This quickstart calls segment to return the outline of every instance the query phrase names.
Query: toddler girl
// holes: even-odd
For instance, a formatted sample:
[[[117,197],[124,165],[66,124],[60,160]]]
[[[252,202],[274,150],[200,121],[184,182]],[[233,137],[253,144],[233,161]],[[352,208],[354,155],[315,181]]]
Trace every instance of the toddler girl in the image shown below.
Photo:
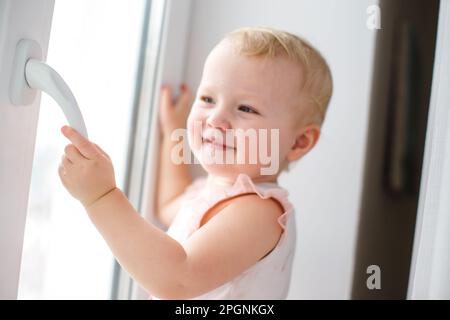
[[[228,34],[210,53],[205,63],[202,78],[192,107],[189,112],[191,94],[187,87],[182,85],[180,98],[173,104],[170,88],[163,87],[160,114],[162,141],[157,200],[157,218],[169,229],[165,232],[149,223],[138,214],[115,184],[113,167],[108,156],[100,147],[85,139],[70,127],[63,127],[62,132],[72,143],[67,146],[59,171],[62,182],[69,192],[83,204],[89,216],[110,247],[118,261],[137,282],[155,299],[285,299],[288,292],[296,240],[294,208],[288,199],[288,192],[277,184],[278,175],[291,163],[301,158],[315,146],[320,134],[320,129],[332,91],[331,73],[324,59],[313,47],[298,37],[289,33],[267,28],[243,28]],[[191,180],[186,160],[181,163],[175,159],[179,145],[173,133],[185,126],[187,117],[187,140],[195,158],[207,172],[207,176]],[[183,148],[183,159],[190,159],[184,156],[190,151]]]

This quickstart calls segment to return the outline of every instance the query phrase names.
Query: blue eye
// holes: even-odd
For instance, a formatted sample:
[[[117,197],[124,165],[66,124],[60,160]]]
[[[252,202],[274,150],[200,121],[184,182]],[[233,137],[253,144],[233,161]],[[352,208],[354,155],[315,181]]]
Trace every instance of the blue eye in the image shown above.
[[[243,112],[247,113],[251,113],[260,114],[257,111],[252,108],[248,106],[242,105],[240,105],[238,109]]]
[[[214,101],[211,97],[205,96],[203,96],[199,99],[206,103],[211,104],[215,103],[214,102]]]

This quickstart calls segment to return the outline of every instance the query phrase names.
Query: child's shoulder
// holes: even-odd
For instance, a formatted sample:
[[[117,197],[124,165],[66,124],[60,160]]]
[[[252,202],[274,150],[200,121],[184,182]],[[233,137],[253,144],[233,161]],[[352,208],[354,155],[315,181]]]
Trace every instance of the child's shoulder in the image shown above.
[[[239,174],[235,181],[231,186],[223,187],[208,186],[208,176],[202,176],[195,178],[191,184],[184,190],[184,198],[191,198],[204,197],[207,202],[211,204],[224,201],[229,201],[232,199],[246,195],[253,195],[250,197],[245,198],[247,199],[251,199],[250,207],[264,204],[265,205],[269,204],[274,205],[284,211],[290,207],[288,198],[289,194],[287,190],[279,185],[275,182],[269,182],[255,183],[247,174]],[[248,201],[242,199],[239,201]]]
[[[278,220],[283,212],[277,202],[270,198],[266,199],[262,199],[256,194],[246,194],[240,196],[228,199],[223,203],[219,203],[219,206],[207,212],[200,223],[199,228],[205,228],[203,234],[209,243],[220,243],[220,249],[225,253],[235,252],[231,255],[236,259],[231,259],[237,263],[230,263],[229,269],[237,268],[241,270],[237,274],[248,268],[264,258],[276,248],[284,231]]]
[[[219,202],[208,210],[204,215],[199,225],[202,226],[206,223],[213,217],[228,207],[228,210],[233,210],[240,218],[243,215],[254,215],[254,218],[262,222],[261,219],[265,219],[268,224],[277,223],[278,218],[282,215],[284,211],[281,205],[273,198],[264,199],[253,193],[243,194],[225,199]]]
[[[238,213],[240,219],[250,219],[244,223],[251,223],[251,219],[258,219],[260,223],[266,223],[274,232],[278,232],[280,228],[284,229],[287,216],[290,212],[292,207],[288,199],[288,192],[276,183],[254,183],[250,177],[244,174],[240,174],[235,181],[233,185],[225,188],[208,188],[207,181],[207,177],[203,176],[196,178],[186,189],[183,198],[189,201],[194,201],[193,209],[200,218],[198,226],[201,227],[218,214],[228,210],[232,210]]]

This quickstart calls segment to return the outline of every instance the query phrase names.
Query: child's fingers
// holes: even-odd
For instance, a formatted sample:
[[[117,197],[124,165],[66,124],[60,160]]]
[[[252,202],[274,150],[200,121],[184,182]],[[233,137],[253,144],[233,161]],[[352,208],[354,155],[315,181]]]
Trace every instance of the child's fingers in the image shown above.
[[[58,172],[62,180],[63,178],[67,173],[67,172],[63,164],[61,163],[63,162],[61,162],[58,168]]]
[[[170,87],[168,86],[163,86],[162,90],[161,95],[159,118],[161,122],[162,125],[166,125],[170,121],[173,108],[172,102],[171,91]]]
[[[109,155],[98,145],[94,143],[93,143],[95,146],[100,152],[101,153],[107,158],[110,159]]]
[[[61,160],[62,164],[65,160],[67,160],[69,164],[73,164],[71,160],[64,154],[61,156]]]
[[[72,163],[76,163],[86,159],[80,152],[73,144],[69,144],[64,148],[65,155]]]
[[[182,85],[181,88],[181,93],[179,97],[176,105],[182,107],[187,107],[189,106],[192,99],[192,93],[189,88],[185,85]]]
[[[62,160],[61,162],[64,168],[68,168],[74,165],[73,164],[65,155],[62,156]]]
[[[64,126],[61,130],[65,137],[67,137],[80,152],[85,158],[89,159],[93,159],[98,155],[98,151],[92,143],[80,134],[74,129],[69,126]]]
[[[165,111],[171,107],[172,107],[172,95],[171,88],[168,86],[163,86],[161,96],[161,108]]]

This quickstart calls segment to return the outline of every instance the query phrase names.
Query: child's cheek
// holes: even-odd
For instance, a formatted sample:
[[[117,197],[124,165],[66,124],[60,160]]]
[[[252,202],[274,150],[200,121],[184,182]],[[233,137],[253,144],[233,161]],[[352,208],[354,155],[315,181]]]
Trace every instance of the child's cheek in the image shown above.
[[[193,109],[190,114],[187,121],[187,134],[189,147],[195,152],[197,150],[201,148],[201,142],[202,124],[201,120],[198,117],[195,110]]]

